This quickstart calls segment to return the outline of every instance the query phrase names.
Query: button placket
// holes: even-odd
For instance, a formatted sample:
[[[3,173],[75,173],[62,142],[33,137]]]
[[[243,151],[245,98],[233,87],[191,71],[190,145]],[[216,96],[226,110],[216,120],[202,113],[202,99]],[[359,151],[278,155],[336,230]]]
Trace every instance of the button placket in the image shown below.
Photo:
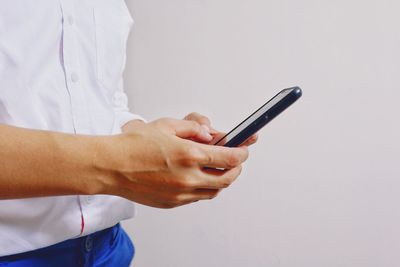
[[[92,203],[93,197],[91,196],[87,196],[86,199],[86,204],[88,204],[88,205]]]
[[[68,91],[70,98],[72,121],[75,133],[90,133],[90,119],[88,116],[87,106],[84,93],[82,89],[83,84],[79,81],[82,80],[79,76],[80,72],[79,51],[79,47],[77,39],[77,30],[74,18],[74,2],[69,0],[60,0],[63,21],[62,26],[63,29],[62,34],[62,55],[66,81],[66,88]],[[81,196],[77,196],[81,215],[80,221],[85,217],[81,203]],[[82,223],[81,235],[84,230],[84,225]]]
[[[75,24],[74,17],[74,9],[72,1],[65,1],[61,0],[62,11],[64,23],[63,24],[63,56],[64,68],[67,79],[67,89],[69,93],[71,101],[71,109],[74,128],[76,133],[81,133],[85,134],[90,132],[90,119],[88,116],[87,106],[84,94],[82,88],[83,84],[80,82],[81,78],[79,77],[80,67],[77,39],[76,33],[77,29],[73,25]]]

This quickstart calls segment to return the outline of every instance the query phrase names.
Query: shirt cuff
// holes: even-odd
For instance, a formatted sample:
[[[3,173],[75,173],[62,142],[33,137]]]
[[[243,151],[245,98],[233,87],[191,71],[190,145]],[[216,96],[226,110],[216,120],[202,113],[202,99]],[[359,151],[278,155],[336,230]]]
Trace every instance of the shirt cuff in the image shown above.
[[[132,120],[140,120],[144,122],[147,122],[144,118],[136,114],[134,114],[130,112],[115,112],[115,118],[113,128],[113,134],[120,134],[122,131],[122,126],[126,124],[128,122]]]

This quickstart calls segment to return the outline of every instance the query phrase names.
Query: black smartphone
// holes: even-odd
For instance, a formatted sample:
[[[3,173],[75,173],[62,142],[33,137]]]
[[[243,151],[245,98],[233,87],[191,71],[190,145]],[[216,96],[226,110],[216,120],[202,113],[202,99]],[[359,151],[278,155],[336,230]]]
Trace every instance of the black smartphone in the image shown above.
[[[242,144],[250,137],[257,132],[302,96],[302,92],[301,88],[297,87],[291,87],[293,88],[288,88],[281,91],[242,122],[227,134],[216,142],[214,145],[219,145],[229,147],[236,147]]]

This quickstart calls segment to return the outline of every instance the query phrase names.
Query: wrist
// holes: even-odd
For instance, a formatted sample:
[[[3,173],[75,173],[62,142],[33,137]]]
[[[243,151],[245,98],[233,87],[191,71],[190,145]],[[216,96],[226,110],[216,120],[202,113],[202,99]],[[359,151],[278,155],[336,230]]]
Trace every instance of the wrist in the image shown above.
[[[93,185],[88,190],[88,194],[122,195],[120,193],[123,186],[121,185],[122,179],[121,180],[123,167],[126,160],[124,156],[124,145],[121,149],[121,139],[125,134],[120,135],[94,137],[90,145],[92,153],[91,158],[91,171],[93,174],[92,179]]]
[[[98,159],[103,153],[107,137],[79,135],[70,135],[54,133],[53,138],[57,153],[54,154],[54,160],[57,162],[61,162],[60,171],[66,183],[67,190],[73,194],[86,195],[104,194],[106,190],[106,185],[110,175],[103,169],[98,166]]]

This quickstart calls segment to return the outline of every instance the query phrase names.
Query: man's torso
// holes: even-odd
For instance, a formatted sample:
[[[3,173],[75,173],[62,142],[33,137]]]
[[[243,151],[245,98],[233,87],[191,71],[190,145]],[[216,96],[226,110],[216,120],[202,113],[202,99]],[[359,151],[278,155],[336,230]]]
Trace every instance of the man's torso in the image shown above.
[[[125,58],[126,39],[133,22],[123,0],[6,0],[1,2],[0,20],[0,123],[29,128],[64,132],[74,134],[108,135],[120,133],[115,124],[115,114],[113,108],[114,94],[118,87],[122,85],[122,74]],[[132,217],[134,212],[133,203],[115,196],[62,196],[0,201],[0,256],[27,251],[50,245],[71,238],[91,233],[111,226],[126,218]]]

